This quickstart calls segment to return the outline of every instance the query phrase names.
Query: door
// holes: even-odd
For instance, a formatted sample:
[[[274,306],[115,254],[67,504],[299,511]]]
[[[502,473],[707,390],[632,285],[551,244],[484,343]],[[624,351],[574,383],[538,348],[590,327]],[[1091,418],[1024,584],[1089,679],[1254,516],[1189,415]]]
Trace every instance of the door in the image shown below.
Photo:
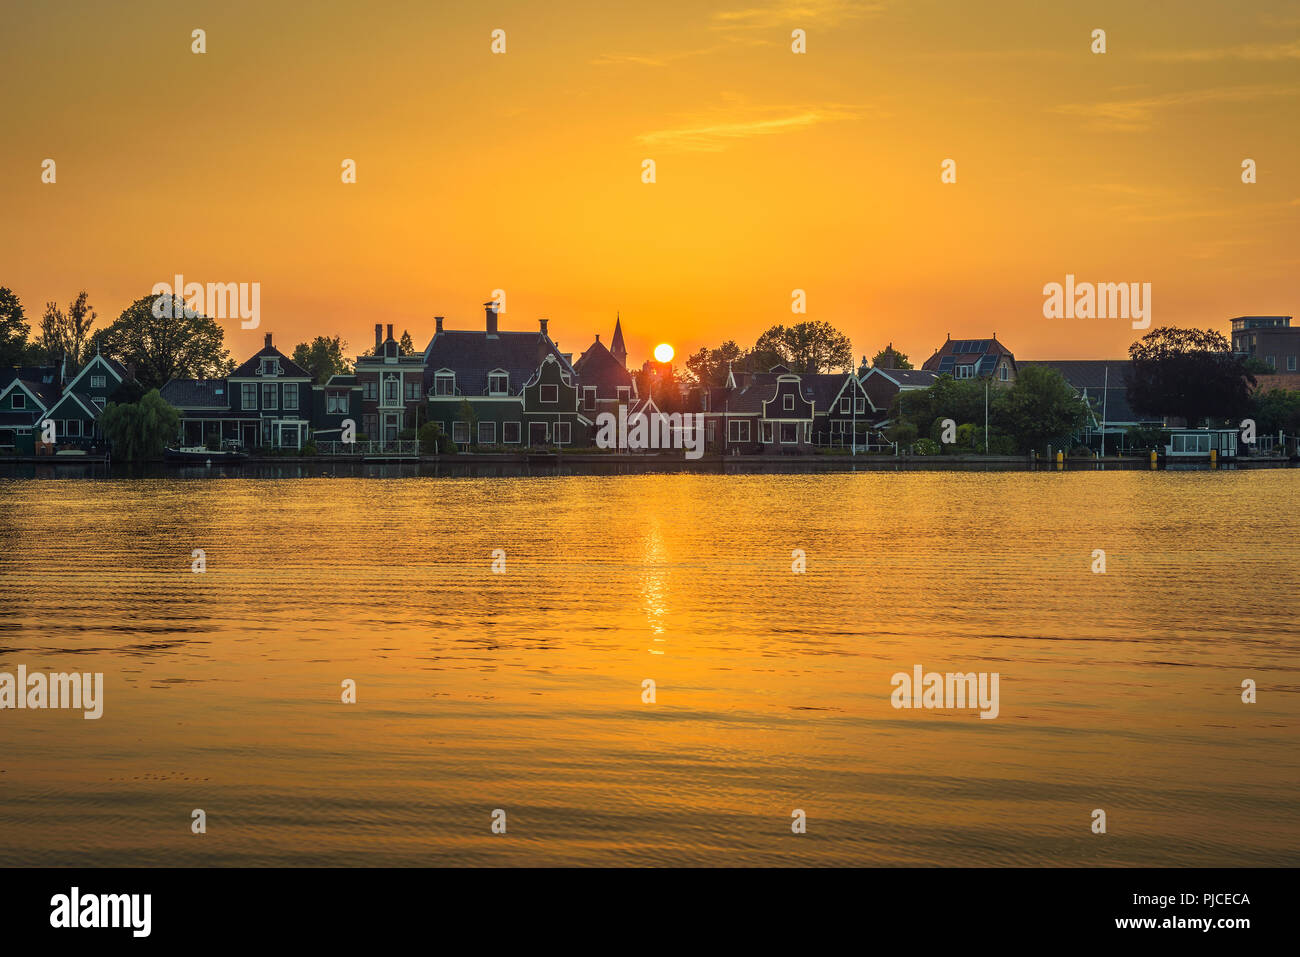
[[[543,445],[547,444],[548,432],[548,424],[543,422],[534,422],[529,424],[530,445]]]

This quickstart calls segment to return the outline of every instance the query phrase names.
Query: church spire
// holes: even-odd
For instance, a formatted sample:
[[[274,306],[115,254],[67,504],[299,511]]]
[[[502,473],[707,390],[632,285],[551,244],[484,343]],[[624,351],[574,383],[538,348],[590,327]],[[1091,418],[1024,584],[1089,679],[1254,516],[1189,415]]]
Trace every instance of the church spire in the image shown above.
[[[610,348],[610,352],[620,365],[626,367],[627,353],[624,342],[623,335],[621,328],[621,318],[616,311],[616,324]]]

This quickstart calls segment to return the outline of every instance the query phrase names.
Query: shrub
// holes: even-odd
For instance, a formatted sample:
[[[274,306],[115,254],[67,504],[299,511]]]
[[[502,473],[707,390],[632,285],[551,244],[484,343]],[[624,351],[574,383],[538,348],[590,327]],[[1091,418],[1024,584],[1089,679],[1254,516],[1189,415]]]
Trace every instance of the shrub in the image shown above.
[[[914,452],[918,455],[939,455],[942,451],[942,446],[938,443],[928,438],[922,438],[917,440],[914,446]]]

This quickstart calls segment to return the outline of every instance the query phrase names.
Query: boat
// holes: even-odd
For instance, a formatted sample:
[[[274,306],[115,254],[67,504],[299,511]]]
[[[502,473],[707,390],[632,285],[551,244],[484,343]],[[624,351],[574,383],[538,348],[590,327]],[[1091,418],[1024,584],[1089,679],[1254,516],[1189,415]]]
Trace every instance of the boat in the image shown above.
[[[165,460],[169,462],[196,464],[226,464],[234,462],[241,462],[247,458],[246,452],[236,450],[224,450],[216,451],[210,450],[203,446],[192,446],[188,447],[165,448],[164,453]]]

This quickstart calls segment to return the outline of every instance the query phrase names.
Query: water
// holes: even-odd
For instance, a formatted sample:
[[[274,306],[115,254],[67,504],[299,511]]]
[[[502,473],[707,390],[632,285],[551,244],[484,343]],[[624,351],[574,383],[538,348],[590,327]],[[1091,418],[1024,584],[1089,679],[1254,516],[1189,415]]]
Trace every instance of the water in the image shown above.
[[[98,722],[71,711],[0,710],[0,865],[710,864],[715,865],[1295,865],[1300,862],[1297,651],[1300,646],[1300,471],[1231,472],[919,472],[270,479],[165,477],[101,480],[0,478],[0,669],[104,671],[107,702]],[[1000,673],[1000,716],[990,722],[969,711],[894,710],[890,677],[914,667]],[[1242,679],[1258,682],[1258,704],[1241,703]],[[1107,835],[1090,832],[1093,808],[1107,811]],[[206,811],[207,834],[191,834],[192,809]],[[342,680],[356,680],[357,704],[340,702]],[[807,812],[807,834],[791,834],[792,810]],[[1092,574],[1093,549],[1106,550],[1107,573]],[[807,573],[792,574],[792,550],[806,551]],[[657,703],[642,703],[642,680],[656,681]],[[491,833],[496,808],[506,810],[507,834]],[[206,551],[206,573],[191,572],[193,549]],[[493,549],[505,549],[506,573],[492,573]]]

